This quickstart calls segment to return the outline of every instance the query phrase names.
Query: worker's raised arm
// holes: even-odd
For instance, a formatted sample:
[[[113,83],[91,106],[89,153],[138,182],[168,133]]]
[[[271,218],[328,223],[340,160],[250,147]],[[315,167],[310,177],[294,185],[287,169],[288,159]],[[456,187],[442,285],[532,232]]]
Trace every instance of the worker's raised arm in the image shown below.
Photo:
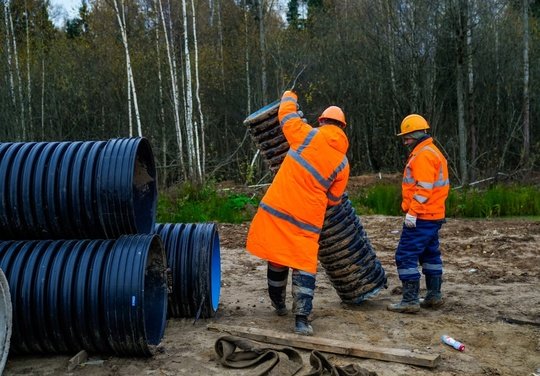
[[[303,142],[306,136],[312,128],[311,126],[303,121],[301,114],[298,113],[297,96],[293,91],[285,91],[282,96],[278,114],[278,118],[284,134],[291,147],[295,148]]]

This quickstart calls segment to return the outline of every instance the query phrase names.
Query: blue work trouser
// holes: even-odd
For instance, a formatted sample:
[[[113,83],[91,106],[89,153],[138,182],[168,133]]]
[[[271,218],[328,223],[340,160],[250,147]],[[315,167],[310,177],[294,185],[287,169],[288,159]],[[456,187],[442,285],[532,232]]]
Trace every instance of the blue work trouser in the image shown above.
[[[401,237],[395,255],[395,260],[400,281],[415,281],[420,280],[421,275],[418,271],[418,265],[421,264],[423,274],[431,276],[437,276],[442,275],[443,271],[441,255],[439,248],[439,240],[438,233],[445,220],[432,221],[417,219],[415,228],[410,228],[403,226]]]
[[[308,316],[311,312],[316,280],[316,274],[310,273],[296,269],[292,269],[292,289],[293,303],[292,312],[296,315],[303,315]],[[268,283],[270,296],[275,308],[278,300],[283,299],[281,303],[285,303],[285,292],[289,267],[279,265],[272,263],[268,263]]]

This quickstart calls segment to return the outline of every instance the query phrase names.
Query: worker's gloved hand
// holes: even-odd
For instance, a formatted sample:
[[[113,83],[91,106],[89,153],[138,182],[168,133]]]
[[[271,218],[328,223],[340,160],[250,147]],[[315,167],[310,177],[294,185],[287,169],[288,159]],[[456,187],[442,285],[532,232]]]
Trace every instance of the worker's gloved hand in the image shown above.
[[[285,91],[282,95],[282,98],[287,97],[295,97],[293,98],[297,99],[297,96],[295,92],[290,90]]]
[[[308,122],[306,118],[304,118],[304,113],[300,110],[298,110],[297,113],[300,117],[303,122],[307,124]]]
[[[405,217],[404,225],[409,228],[415,228],[416,226],[416,219],[418,218],[407,213]]]
[[[295,100],[293,101],[297,101],[298,97],[296,93],[294,91],[288,90],[284,92],[281,98],[282,102],[285,98],[291,98]],[[297,102],[296,105],[296,109],[299,110],[299,106]]]

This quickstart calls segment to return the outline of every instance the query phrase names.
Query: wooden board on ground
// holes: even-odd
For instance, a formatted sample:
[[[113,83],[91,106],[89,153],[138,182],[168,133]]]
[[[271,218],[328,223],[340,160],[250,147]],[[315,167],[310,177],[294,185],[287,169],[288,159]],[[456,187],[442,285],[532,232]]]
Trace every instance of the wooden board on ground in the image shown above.
[[[516,318],[505,316],[499,316],[499,319],[511,324],[524,325],[528,325],[539,326],[540,328],[540,321],[533,321],[528,319],[524,319]]]
[[[67,366],[68,371],[72,371],[73,370],[78,366],[83,363],[88,359],[88,354],[85,350],[81,350],[74,356],[68,361],[68,368]]]
[[[284,333],[275,331],[256,328],[249,328],[216,324],[210,324],[207,329],[247,338],[261,342],[276,344],[311,350],[316,350],[329,353],[401,363],[432,368],[436,366],[440,360],[440,356],[436,354],[422,353],[405,349],[401,349],[378,347],[365,344],[360,344],[319,337],[310,337],[289,333]]]

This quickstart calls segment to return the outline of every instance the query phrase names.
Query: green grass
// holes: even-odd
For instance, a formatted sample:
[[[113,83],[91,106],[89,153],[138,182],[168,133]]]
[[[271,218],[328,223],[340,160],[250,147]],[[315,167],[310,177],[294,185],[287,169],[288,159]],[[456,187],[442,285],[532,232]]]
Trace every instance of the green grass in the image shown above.
[[[158,203],[157,218],[158,223],[195,223],[206,222],[239,223],[251,220],[256,211],[260,197],[252,197],[230,191],[218,192],[214,184],[210,183],[202,187],[184,184],[166,192],[160,192]],[[473,218],[525,217],[529,219],[540,218],[540,191],[539,187],[525,186],[497,185],[485,190],[472,189],[452,190],[446,202],[446,217]],[[359,215],[379,214],[399,216],[403,214],[400,207],[401,203],[401,187],[396,184],[379,184],[351,193],[349,197]]]
[[[474,218],[519,217],[540,217],[540,188],[531,186],[497,185],[485,190],[480,190],[472,188],[460,190],[451,190],[446,203],[446,217]],[[401,201],[401,187],[396,185],[380,184],[362,190],[351,196],[351,200],[359,213],[367,214],[402,215],[400,207]]]
[[[447,216],[457,217],[486,218],[517,216],[540,216],[540,190],[538,187],[526,186],[510,186],[496,185],[485,191],[481,191],[476,189],[469,189],[461,191],[451,191],[446,203],[447,211]]]
[[[349,198],[360,215],[372,214],[395,215],[400,215],[402,214],[400,206],[401,204],[401,187],[389,184],[379,184],[357,192]]]
[[[189,184],[184,184],[167,193],[161,192],[159,196],[157,212],[157,222],[162,223],[189,223],[210,222],[233,223],[241,223],[251,219],[259,202],[255,198],[251,198],[241,194],[224,194],[218,193],[214,186],[210,184],[200,187]]]

